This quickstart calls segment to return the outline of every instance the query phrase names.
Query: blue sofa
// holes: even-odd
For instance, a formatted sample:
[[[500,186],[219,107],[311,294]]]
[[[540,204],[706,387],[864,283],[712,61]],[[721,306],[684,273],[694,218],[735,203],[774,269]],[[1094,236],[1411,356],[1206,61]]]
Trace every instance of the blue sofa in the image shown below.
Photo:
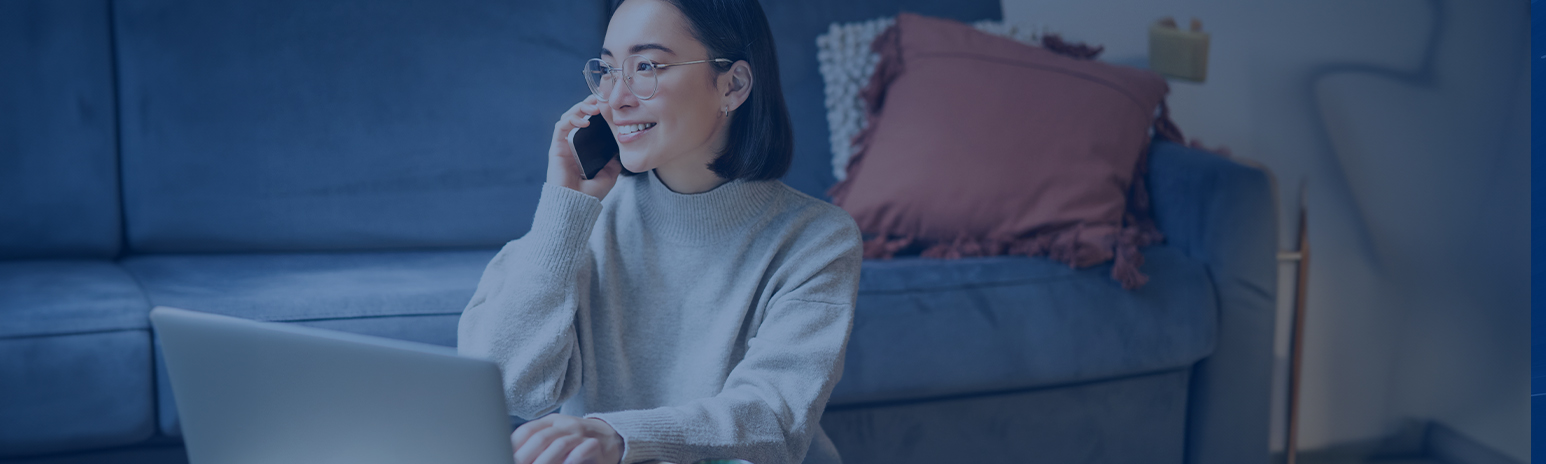
[[[308,0],[13,0],[0,3],[0,317],[0,461],[178,443],[181,429],[146,313],[162,305],[454,346],[457,320],[485,265],[501,245],[528,230],[543,179],[548,130],[558,114],[587,93],[578,69],[599,50],[607,18],[606,0],[579,2]],[[1109,278],[1109,265],[1078,270],[1044,259],[1005,257],[946,260],[910,258],[866,262],[844,377],[835,390],[822,424],[848,462],[1114,462],[1261,463],[1267,460],[1270,347],[1273,330],[1275,219],[1271,181],[1265,172],[1210,154],[1159,141],[1150,154],[1149,187],[1165,244],[1144,249],[1149,284],[1127,292]],[[864,20],[904,10],[970,21],[1000,17],[999,0],[772,0],[763,2],[776,35],[783,83],[795,126],[796,154],[785,183],[821,199],[831,183],[827,127],[813,39],[833,22]]]

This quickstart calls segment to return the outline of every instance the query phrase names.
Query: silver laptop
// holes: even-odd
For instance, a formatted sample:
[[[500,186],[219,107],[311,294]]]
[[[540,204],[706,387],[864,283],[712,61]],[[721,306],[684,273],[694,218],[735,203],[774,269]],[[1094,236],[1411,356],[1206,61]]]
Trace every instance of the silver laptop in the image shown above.
[[[187,453],[192,464],[242,463],[508,463],[512,461],[511,418],[507,415],[498,367],[490,361],[459,356],[452,348],[286,324],[261,322],[159,306],[149,314],[161,346],[181,422]]]

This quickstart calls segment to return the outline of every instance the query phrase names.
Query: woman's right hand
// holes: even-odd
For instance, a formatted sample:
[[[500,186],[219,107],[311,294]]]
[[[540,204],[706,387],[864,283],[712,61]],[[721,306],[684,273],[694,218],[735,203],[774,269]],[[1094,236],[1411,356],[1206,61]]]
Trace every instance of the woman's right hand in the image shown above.
[[[588,114],[600,119],[600,108],[597,96],[591,95],[561,115],[555,126],[549,153],[547,179],[548,183],[563,186],[590,195],[602,200],[614,186],[621,171],[619,158],[613,158],[593,179],[583,179],[583,172],[567,136],[571,131],[577,128],[587,127],[592,122],[585,119]]]

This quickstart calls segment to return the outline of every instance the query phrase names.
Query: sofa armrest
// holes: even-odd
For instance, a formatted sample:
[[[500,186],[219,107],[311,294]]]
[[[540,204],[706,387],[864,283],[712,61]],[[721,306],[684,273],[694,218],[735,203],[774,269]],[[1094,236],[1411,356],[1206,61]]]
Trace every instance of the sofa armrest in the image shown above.
[[[1214,354],[1194,365],[1189,395],[1185,462],[1193,464],[1266,463],[1269,458],[1269,445],[1272,350],[1275,331],[1277,219],[1273,180],[1267,170],[1242,164],[1222,156],[1168,142],[1154,141],[1150,151],[1148,184],[1155,218],[1169,245],[1204,263],[1213,280],[1219,306],[1219,332]]]

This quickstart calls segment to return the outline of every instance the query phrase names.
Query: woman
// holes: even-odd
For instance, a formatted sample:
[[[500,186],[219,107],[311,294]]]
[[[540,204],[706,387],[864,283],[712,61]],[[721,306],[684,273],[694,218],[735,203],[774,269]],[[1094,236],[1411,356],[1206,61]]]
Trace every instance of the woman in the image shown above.
[[[549,169],[530,232],[502,248],[489,264],[459,323],[459,351],[493,360],[502,366],[508,405],[516,416],[541,418],[522,425],[512,434],[516,463],[627,463],[655,460],[688,464],[706,458],[742,458],[756,463],[837,462],[838,456],[818,423],[833,385],[838,381],[853,314],[862,253],[859,229],[845,211],[791,189],[778,180],[789,167],[792,149],[789,118],[781,95],[771,31],[756,0],[625,0],[613,11],[600,56],[585,67],[594,94],[565,112],[555,126],[548,156]],[[596,114],[610,122],[621,153],[593,179],[584,181],[566,136]]]

